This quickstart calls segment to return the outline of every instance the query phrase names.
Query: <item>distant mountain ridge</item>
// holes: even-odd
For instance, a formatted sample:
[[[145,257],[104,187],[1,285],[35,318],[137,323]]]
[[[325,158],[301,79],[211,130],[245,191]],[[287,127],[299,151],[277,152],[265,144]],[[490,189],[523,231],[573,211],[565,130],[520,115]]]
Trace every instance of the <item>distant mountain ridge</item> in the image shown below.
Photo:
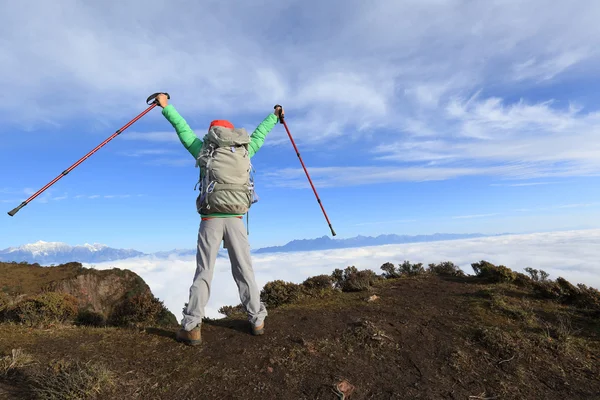
[[[41,265],[62,264],[73,262],[86,263],[98,263],[110,261],[115,261],[132,258],[150,256],[158,258],[173,258],[195,256],[197,249],[177,249],[169,251],[164,251],[147,254],[143,252],[132,249],[124,249],[112,248],[105,245],[96,243],[79,245],[72,246],[66,243],[60,242],[46,242],[41,240],[37,242],[16,247],[10,247],[0,251],[0,262],[20,262],[37,263]],[[218,254],[218,258],[228,257],[227,250],[221,249]]]
[[[72,246],[67,243],[38,241],[34,243],[0,250],[0,262],[19,262],[38,263],[42,265],[70,263],[68,262],[96,263],[148,256],[159,258],[175,258],[195,256],[197,249],[176,249],[168,251],[162,251],[148,254],[132,249],[120,249],[112,248],[102,244],[88,244]],[[344,239],[332,239],[327,236],[311,239],[301,239],[291,241],[284,245],[260,248],[252,251],[253,254],[297,252],[373,246],[463,239],[505,235],[507,234],[489,235],[476,233],[470,234],[445,234],[438,233],[430,235],[402,235],[388,234],[376,236],[360,236]],[[228,258],[227,249],[219,249],[218,258]]]
[[[314,239],[310,239],[294,240],[284,245],[267,247],[255,250],[254,253],[266,253],[289,252],[350,248],[396,244],[427,242],[464,239],[492,236],[498,236],[503,234],[495,235],[488,235],[476,233],[470,234],[447,234],[438,233],[429,235],[413,235],[415,236],[404,235],[388,234],[376,236],[358,236],[346,239],[332,239],[328,236],[324,236]]]

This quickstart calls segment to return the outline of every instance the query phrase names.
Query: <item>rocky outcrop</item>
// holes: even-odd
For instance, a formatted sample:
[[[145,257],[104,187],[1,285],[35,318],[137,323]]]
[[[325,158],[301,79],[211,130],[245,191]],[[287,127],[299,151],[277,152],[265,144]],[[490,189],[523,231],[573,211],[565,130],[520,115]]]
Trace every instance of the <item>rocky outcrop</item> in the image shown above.
[[[37,297],[46,293],[57,293],[68,296],[69,302],[76,301],[77,317],[75,322],[94,325],[138,326],[143,325],[177,325],[177,319],[152,293],[150,288],[139,275],[129,270],[114,269],[106,270],[98,270],[91,268],[85,268],[79,263],[70,263],[52,267],[42,267],[38,264],[14,263],[0,263],[0,285],[10,296],[10,301],[16,311],[17,303],[29,301],[28,310],[32,307],[36,309],[35,314],[42,314],[56,307],[44,305],[49,299]],[[12,312],[13,318],[21,319],[13,316],[19,313]]]
[[[78,301],[79,310],[86,310],[102,314],[106,317],[110,316],[117,305],[127,298],[131,298],[134,296],[151,292],[150,288],[138,275],[131,271],[118,269],[104,270],[83,269],[81,273],[73,277],[50,283],[44,289],[44,291],[54,291],[69,294],[75,297]]]

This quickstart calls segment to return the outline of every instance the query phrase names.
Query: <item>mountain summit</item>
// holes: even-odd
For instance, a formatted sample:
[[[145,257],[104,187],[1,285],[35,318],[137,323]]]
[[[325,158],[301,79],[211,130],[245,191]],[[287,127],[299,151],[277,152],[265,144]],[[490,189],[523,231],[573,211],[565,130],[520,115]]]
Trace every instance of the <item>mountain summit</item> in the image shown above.
[[[450,261],[425,266],[407,261],[400,265],[386,263],[375,271],[350,268],[308,278],[299,284],[277,280],[265,283],[260,295],[269,310],[264,336],[253,336],[242,306],[224,306],[219,310],[226,318],[202,320],[200,346],[190,347],[175,341],[179,324],[149,292],[143,282],[128,284],[135,275],[127,270],[98,271],[59,267],[44,268],[17,264],[0,270],[0,287],[8,287],[8,294],[0,290],[0,398],[7,399],[192,399],[298,399],[323,400],[412,399],[492,399],[597,400],[600,392],[600,333],[597,326],[600,315],[600,292],[584,285],[575,285],[560,277],[553,281],[544,271],[529,269],[530,276],[484,261],[471,264],[476,275],[467,275]],[[115,282],[122,282],[124,290],[116,290],[119,295],[140,289],[147,296],[131,295],[108,324],[80,306],[115,292]],[[73,277],[59,280],[58,292],[47,292],[22,300],[17,291],[32,292],[31,288],[70,270],[75,272]],[[77,295],[81,303],[73,306],[72,295]]]

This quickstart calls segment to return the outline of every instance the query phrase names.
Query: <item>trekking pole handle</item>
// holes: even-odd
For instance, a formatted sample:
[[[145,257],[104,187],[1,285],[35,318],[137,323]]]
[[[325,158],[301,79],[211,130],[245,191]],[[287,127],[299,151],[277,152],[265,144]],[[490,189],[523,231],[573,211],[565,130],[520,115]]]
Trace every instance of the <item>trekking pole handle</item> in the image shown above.
[[[282,108],[282,106],[278,104],[277,103],[274,107],[275,110],[279,109],[278,113],[276,114],[280,120],[280,123],[283,124],[284,116],[281,112]]]
[[[146,101],[147,101],[148,106],[149,105],[156,102],[156,97],[160,94],[165,94],[167,97],[167,99],[170,99],[170,95],[168,93],[164,92],[158,92],[149,96]]]

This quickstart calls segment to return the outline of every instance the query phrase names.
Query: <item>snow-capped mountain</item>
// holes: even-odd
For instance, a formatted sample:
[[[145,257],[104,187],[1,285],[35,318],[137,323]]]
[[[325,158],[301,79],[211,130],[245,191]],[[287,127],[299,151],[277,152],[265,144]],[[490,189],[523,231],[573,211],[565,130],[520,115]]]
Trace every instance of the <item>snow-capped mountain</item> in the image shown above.
[[[31,244],[27,244],[17,247],[10,247],[0,251],[0,261],[9,262],[13,261],[20,262],[25,261],[31,263],[37,263],[46,265],[51,264],[58,264],[70,262],[90,263],[108,261],[112,261],[145,255],[144,253],[131,249],[115,249],[102,244],[87,244],[73,246],[60,242],[51,242],[39,241]]]
[[[0,261],[9,262],[13,261],[20,262],[38,263],[42,265],[59,264],[70,262],[91,263],[98,263],[108,261],[114,261],[136,257],[144,257],[176,260],[193,258],[196,254],[196,249],[176,249],[168,251],[161,251],[148,254],[132,249],[115,249],[102,244],[88,244],[73,246],[59,242],[49,242],[39,241],[35,243],[0,250]],[[291,252],[347,248],[353,248],[391,244],[426,242],[506,235],[506,233],[495,235],[473,234],[442,234],[407,236],[401,235],[358,236],[346,239],[332,239],[327,236],[311,239],[294,240],[282,246],[273,246],[251,250],[252,254]],[[228,250],[221,248],[218,253],[218,258],[228,258]]]

